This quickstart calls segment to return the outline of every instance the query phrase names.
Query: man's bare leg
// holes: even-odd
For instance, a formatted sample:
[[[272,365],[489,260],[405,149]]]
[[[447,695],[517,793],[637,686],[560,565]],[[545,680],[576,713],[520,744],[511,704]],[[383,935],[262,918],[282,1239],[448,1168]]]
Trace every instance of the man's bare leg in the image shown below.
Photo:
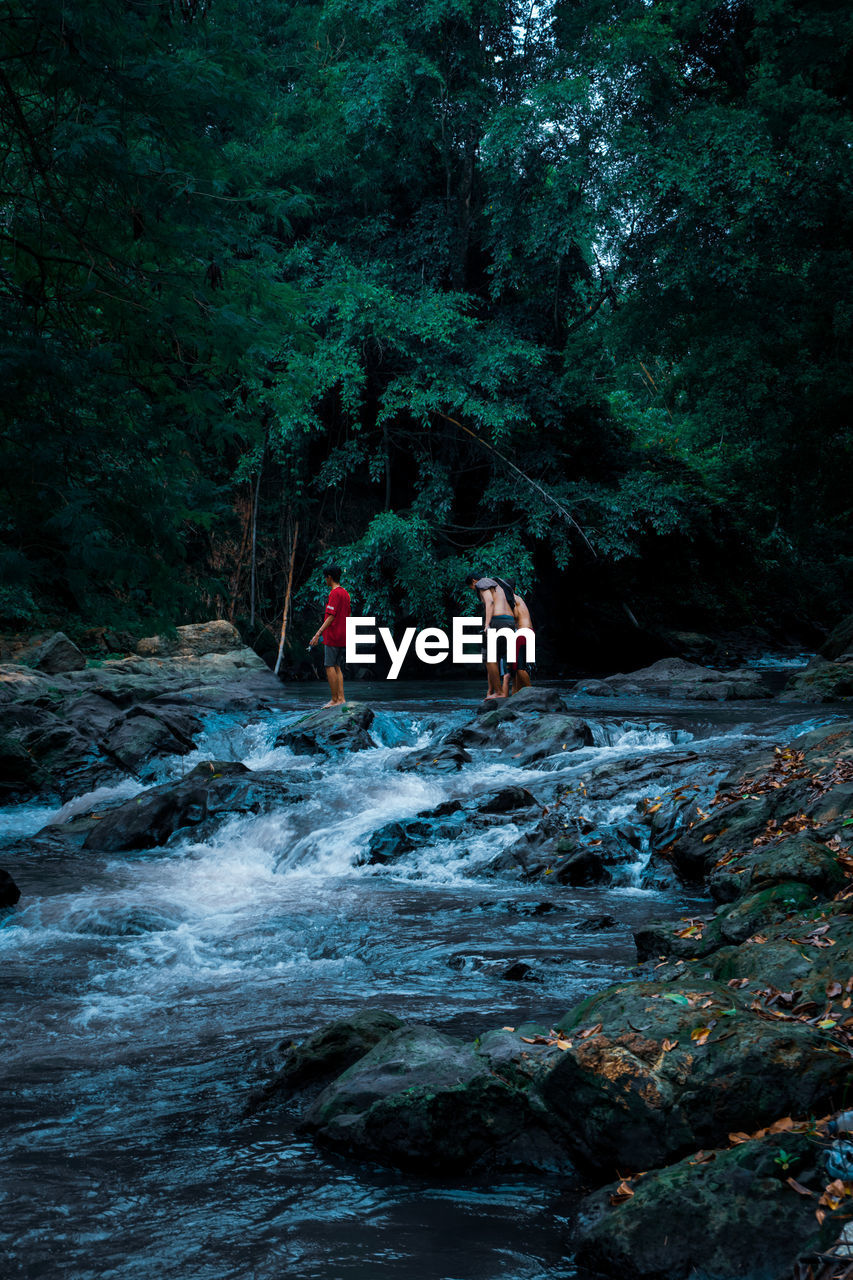
[[[526,671],[519,671],[515,674],[513,692],[516,693],[523,687],[530,687],[531,683],[529,675]]]
[[[335,667],[336,676],[334,700],[335,705],[343,705],[345,701],[343,673],[341,667]]]
[[[323,704],[324,708],[330,707],[336,704],[336,688],[337,682],[336,673],[339,673],[339,668],[331,666],[327,666],[325,670],[330,692],[330,699],[327,703]]]
[[[498,663],[487,662],[486,666],[488,679],[488,691],[486,697],[488,699],[503,696],[501,692],[501,684]]]

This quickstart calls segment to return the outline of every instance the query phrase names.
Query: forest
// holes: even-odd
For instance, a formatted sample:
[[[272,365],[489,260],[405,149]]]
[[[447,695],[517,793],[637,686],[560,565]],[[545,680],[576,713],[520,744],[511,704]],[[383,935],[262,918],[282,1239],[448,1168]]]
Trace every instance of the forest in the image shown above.
[[[317,625],[324,559],[338,559],[357,608],[393,626],[423,625],[469,609],[461,579],[473,567],[511,574],[563,637],[571,630],[577,662],[640,640],[659,653],[671,633],[759,628],[778,638],[814,640],[850,609],[853,596],[851,365],[853,294],[850,115],[852,7],[841,0],[422,0],[2,0],[0,75],[0,333],[3,393],[0,451],[0,630],[23,633],[60,625],[76,638],[99,626],[138,633],[219,616],[236,622],[261,651],[276,647],[290,565],[294,573],[288,663]]]

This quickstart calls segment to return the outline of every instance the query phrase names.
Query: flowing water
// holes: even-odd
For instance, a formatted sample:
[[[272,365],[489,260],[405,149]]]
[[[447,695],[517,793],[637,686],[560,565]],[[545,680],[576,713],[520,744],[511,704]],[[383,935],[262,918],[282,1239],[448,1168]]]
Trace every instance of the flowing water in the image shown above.
[[[0,919],[4,1199],[0,1231],[7,1276],[180,1280],[250,1280],[295,1276],[313,1280],[532,1280],[575,1275],[564,1246],[571,1201],[556,1182],[519,1175],[490,1180],[426,1181],[329,1155],[305,1141],[288,1112],[243,1113],[263,1052],[369,1004],[471,1038],[484,1029],[536,1017],[552,1022],[581,997],[623,975],[634,960],[631,928],[652,917],[684,914],[693,904],[683,892],[641,889],[645,850],[608,889],[545,889],[488,879],[484,864],[521,832],[514,822],[413,852],[392,867],[360,865],[370,835],[387,822],[514,783],[552,791],[606,761],[622,781],[605,802],[574,798],[566,808],[598,822],[623,822],[648,792],[637,762],[679,757],[678,781],[696,780],[708,790],[738,750],[790,738],[807,713],[771,705],[657,709],[585,702],[576,708],[593,726],[596,745],[523,770],[483,749],[458,775],[429,777],[394,770],[402,753],[469,719],[481,690],[458,685],[419,688],[362,685],[357,696],[378,709],[372,732],[382,745],[329,763],[272,746],[280,728],[317,702],[317,689],[283,689],[279,708],[252,717],[212,713],[194,755],[160,763],[160,780],[179,777],[201,759],[240,759],[251,767],[284,770],[304,799],[267,816],[234,818],[202,844],[185,840],[142,854],[59,856],[3,853],[3,846],[73,813],[141,789],[131,782],[58,806],[19,806],[0,812],[0,860],[23,890],[20,905]],[[502,974],[517,959],[528,964],[536,981],[508,982]],[[584,922],[607,911],[619,927],[599,932]]]

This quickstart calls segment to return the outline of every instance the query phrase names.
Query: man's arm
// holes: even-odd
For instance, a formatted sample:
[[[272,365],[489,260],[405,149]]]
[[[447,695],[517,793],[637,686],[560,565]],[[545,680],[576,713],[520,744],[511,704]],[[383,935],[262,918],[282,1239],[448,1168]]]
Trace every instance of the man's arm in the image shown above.
[[[312,646],[316,645],[323,633],[331,624],[334,619],[335,614],[329,614],[326,618],[309,643]]]

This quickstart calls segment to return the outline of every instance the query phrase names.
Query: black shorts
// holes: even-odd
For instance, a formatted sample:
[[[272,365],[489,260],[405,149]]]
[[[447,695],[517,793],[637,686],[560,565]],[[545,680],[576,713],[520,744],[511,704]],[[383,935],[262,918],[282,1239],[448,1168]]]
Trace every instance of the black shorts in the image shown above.
[[[342,667],[345,659],[346,650],[345,646],[339,646],[324,644],[324,667]]]
[[[508,642],[506,636],[498,636],[496,657],[501,681],[510,673]],[[513,615],[494,615],[489,624],[489,629],[498,630],[506,629],[515,631],[515,621]]]

